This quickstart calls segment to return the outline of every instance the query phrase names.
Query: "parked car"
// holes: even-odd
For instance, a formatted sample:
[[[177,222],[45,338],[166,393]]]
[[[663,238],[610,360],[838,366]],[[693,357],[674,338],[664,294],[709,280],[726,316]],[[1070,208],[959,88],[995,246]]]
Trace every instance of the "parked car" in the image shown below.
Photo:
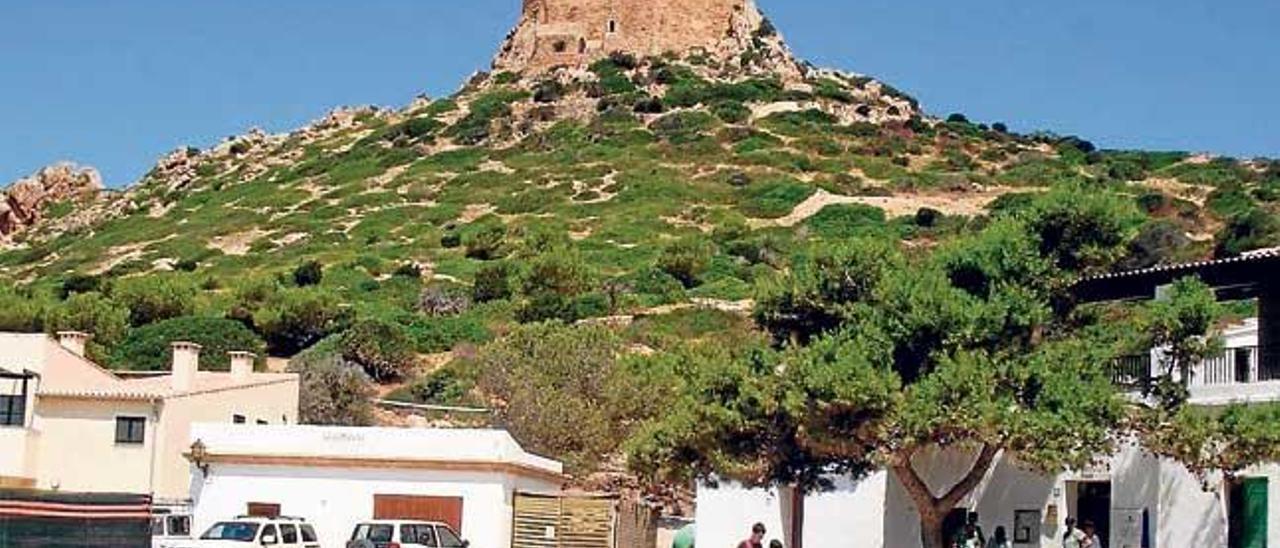
[[[469,548],[469,542],[462,540],[456,532],[447,524],[436,522],[400,520],[373,520],[357,524],[354,529],[346,548]]]
[[[182,544],[179,548],[202,548],[264,546],[279,548],[321,548],[313,527],[302,519],[286,517],[271,518],[247,516],[242,516],[232,520],[216,522],[197,539],[188,544]]]

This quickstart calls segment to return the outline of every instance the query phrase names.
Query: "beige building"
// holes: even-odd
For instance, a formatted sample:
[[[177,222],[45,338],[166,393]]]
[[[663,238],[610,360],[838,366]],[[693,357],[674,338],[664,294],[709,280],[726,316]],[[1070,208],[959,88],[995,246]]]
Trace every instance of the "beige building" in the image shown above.
[[[167,374],[130,378],[114,374],[84,357],[85,333],[63,332],[55,339],[43,334],[0,333],[0,485],[87,492],[151,493],[160,501],[182,502],[189,498],[189,464],[183,456],[189,445],[191,425],[197,422],[213,423],[292,424],[297,422],[299,381],[294,374],[253,372],[254,355],[233,352],[230,372],[199,371],[199,345],[175,341],[171,369]]]

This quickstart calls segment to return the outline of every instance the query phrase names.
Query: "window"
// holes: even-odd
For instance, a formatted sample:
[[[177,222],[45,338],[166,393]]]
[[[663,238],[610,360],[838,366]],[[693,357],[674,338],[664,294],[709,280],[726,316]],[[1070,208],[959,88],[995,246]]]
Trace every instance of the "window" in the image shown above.
[[[281,542],[285,544],[296,544],[298,541],[298,533],[295,525],[289,524],[280,524],[281,538]]]
[[[25,426],[25,418],[28,384],[28,380],[24,378],[16,379],[0,378],[0,382],[10,386],[0,388],[0,426]]]
[[[354,532],[351,540],[369,540],[375,542],[391,542],[395,531],[391,525],[379,524],[360,524]]]
[[[255,421],[257,425],[266,425],[269,423],[265,420],[259,419]]]
[[[300,526],[301,531],[301,535],[303,542],[317,542],[317,537],[314,528],[308,524],[304,524]]]
[[[232,419],[234,424],[246,424],[246,417],[242,415],[235,414]]]
[[[263,529],[261,537],[263,545],[273,545],[279,543],[279,537],[276,526],[273,524],[268,524]],[[267,541],[270,537],[274,537],[274,541],[270,542]]]
[[[173,515],[167,517],[168,531],[168,535],[173,536],[190,536],[191,517],[187,515]]]
[[[438,548],[435,532],[433,527],[429,525],[401,525],[401,538],[402,542],[414,544],[419,544],[431,548]]]
[[[164,526],[165,522],[165,518],[161,517],[153,517],[151,521],[151,536],[165,536],[165,530]]]
[[[563,53],[567,50],[568,46],[566,42],[562,40],[557,40],[552,44],[553,50],[557,53]]]
[[[259,525],[254,523],[246,522],[218,522],[213,525],[201,536],[201,540],[229,540],[243,542],[252,542],[257,536]]]
[[[440,545],[441,548],[461,548],[465,545],[452,530],[447,527],[439,527],[437,530],[439,535]]]
[[[608,32],[611,33],[616,33],[617,31],[617,24],[616,20],[610,20],[608,23]]]
[[[146,419],[143,417],[116,417],[115,442],[119,444],[142,444],[145,440],[145,433]]]

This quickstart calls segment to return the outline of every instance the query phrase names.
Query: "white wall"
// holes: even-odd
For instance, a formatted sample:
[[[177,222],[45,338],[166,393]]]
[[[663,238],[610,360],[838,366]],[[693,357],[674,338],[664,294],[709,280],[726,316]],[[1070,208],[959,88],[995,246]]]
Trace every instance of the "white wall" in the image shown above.
[[[191,493],[194,500],[194,528],[197,535],[214,522],[245,513],[247,502],[279,503],[283,514],[302,517],[314,524],[323,546],[344,546],[356,522],[372,519],[374,494],[425,495],[463,498],[462,537],[478,548],[505,548],[510,545],[513,491],[518,490],[554,491],[560,486],[536,480],[516,478],[502,473],[478,472],[297,467],[279,467],[214,464],[207,479],[193,468]]]
[[[884,510],[885,487],[887,474],[878,472],[861,481],[838,480],[833,491],[812,494],[806,499],[804,511],[804,545],[815,548],[870,548],[884,546],[881,534],[885,519]],[[780,497],[777,489],[748,489],[731,482],[722,482],[716,487],[699,486],[697,492],[697,546],[730,547],[747,538],[754,523],[763,523],[767,528],[766,543],[770,539],[784,540],[791,519],[790,496],[784,489]]]

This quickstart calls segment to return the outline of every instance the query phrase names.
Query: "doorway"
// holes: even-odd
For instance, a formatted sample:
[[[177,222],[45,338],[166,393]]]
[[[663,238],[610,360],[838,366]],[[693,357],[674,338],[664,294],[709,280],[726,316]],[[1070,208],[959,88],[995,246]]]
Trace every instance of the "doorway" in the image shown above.
[[[1111,481],[1082,481],[1075,483],[1075,496],[1072,517],[1076,518],[1077,525],[1083,529],[1085,524],[1092,524],[1096,531],[1097,536],[1101,539],[1105,548],[1110,541],[1111,497]]]
[[[1268,534],[1268,500],[1269,484],[1267,478],[1243,478],[1228,484],[1228,548],[1265,548]]]

